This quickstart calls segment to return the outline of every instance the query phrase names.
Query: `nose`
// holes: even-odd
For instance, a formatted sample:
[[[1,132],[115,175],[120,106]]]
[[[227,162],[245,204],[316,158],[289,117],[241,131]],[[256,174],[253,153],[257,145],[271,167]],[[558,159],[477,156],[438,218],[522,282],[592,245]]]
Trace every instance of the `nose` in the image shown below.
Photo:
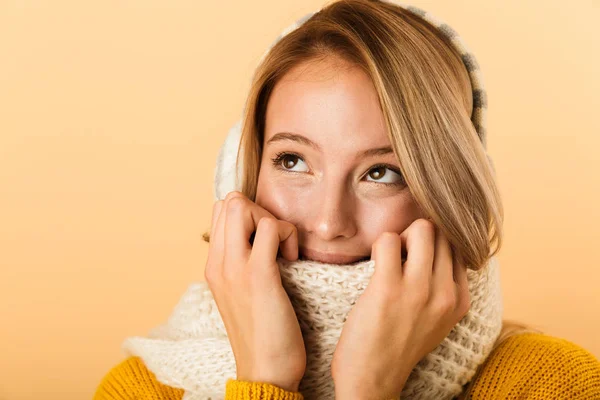
[[[314,198],[315,202],[310,205],[314,213],[308,224],[307,229],[323,241],[329,241],[339,238],[349,238],[356,235],[357,229],[355,207],[353,197],[349,195],[344,185],[338,184],[330,184],[324,182],[323,189]]]

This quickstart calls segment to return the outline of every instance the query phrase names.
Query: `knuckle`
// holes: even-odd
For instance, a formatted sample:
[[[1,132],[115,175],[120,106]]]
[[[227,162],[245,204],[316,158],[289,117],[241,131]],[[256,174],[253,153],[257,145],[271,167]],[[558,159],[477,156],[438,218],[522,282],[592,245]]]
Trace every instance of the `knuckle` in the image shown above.
[[[245,205],[245,201],[244,198],[237,196],[233,197],[227,201],[227,212],[233,212],[231,213],[240,212],[244,209]]]
[[[232,199],[238,197],[246,197],[239,191],[235,190],[228,193],[225,198],[225,202],[229,202]]]
[[[427,303],[427,297],[423,295],[414,295],[410,297],[409,305],[414,309],[419,310],[420,310],[424,309]]]
[[[421,232],[425,234],[434,235],[435,233],[435,226],[433,222],[427,219],[423,218],[419,218],[413,222],[413,227]]]
[[[293,223],[288,221],[282,220],[277,220],[276,219],[277,223],[281,223],[289,227],[295,231],[297,232],[297,226]]]
[[[382,247],[387,247],[393,245],[398,241],[400,240],[400,236],[397,233],[393,232],[384,232],[379,235],[375,242],[375,245],[377,248]]]
[[[399,235],[398,234],[394,232],[386,231],[385,233],[384,231],[380,237],[381,241],[382,240],[385,242],[394,242],[398,240],[399,239]]]
[[[425,307],[429,300],[429,294],[427,289],[423,289],[425,290],[415,290],[409,298],[409,302],[411,306],[417,309],[422,309]]]
[[[277,225],[277,221],[275,218],[269,217],[261,217],[257,225],[257,231],[260,227],[261,231],[270,231],[276,229]]]
[[[456,307],[456,300],[454,295],[444,295],[439,297],[433,305],[434,311],[437,315],[445,315],[449,313],[454,311]]]

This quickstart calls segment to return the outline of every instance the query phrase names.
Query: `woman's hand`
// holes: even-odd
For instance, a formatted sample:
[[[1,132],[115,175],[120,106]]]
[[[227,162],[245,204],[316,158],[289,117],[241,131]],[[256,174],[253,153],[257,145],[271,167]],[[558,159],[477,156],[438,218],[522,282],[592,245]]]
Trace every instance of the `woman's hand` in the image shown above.
[[[454,258],[449,242],[430,220],[417,219],[401,234],[386,232],[379,236],[373,245],[371,259],[375,259],[375,270],[369,284],[349,314],[344,326],[332,360],[331,370],[335,385],[336,398],[349,399],[383,399],[398,398],[412,370],[421,359],[436,348],[470,309],[470,297],[465,267]],[[407,261],[402,265],[402,251],[405,246],[407,251]]]
[[[276,219],[272,214],[249,199],[240,192],[236,191],[228,194],[224,200],[216,201],[213,208],[212,224],[208,257],[205,269],[205,277],[222,317],[236,361],[237,379],[246,381],[270,383],[289,391],[297,391],[306,367],[306,353],[303,339],[297,318],[289,298],[282,285],[279,269],[276,259],[280,243],[282,255],[289,260],[296,260],[298,256],[298,236],[296,227],[291,223]],[[250,240],[253,231],[257,231],[252,246]]]

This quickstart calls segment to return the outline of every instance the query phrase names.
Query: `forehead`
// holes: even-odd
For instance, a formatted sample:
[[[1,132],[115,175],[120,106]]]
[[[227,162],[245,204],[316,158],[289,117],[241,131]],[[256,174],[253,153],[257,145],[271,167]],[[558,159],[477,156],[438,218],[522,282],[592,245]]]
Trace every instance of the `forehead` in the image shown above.
[[[355,66],[335,60],[311,61],[297,65],[279,80],[270,96],[266,111],[265,142],[278,132],[290,132],[303,135],[318,143],[322,149],[339,153],[347,152],[349,154],[372,147],[389,145],[384,118],[379,102],[376,90],[369,76],[361,69]]]

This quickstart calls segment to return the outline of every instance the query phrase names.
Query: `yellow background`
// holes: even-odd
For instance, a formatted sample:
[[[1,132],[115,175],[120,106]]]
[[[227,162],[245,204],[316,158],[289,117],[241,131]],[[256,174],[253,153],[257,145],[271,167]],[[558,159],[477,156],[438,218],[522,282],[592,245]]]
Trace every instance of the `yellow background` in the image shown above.
[[[143,334],[165,320],[191,281],[201,280],[208,247],[200,238],[209,226],[213,200],[212,175],[217,152],[228,130],[240,117],[252,73],[263,51],[288,24],[325,4],[321,0],[189,1],[2,1],[0,10],[0,400],[90,398],[104,374],[124,358],[119,347],[126,336]],[[598,1],[565,2],[556,0],[519,2],[465,0],[452,2],[416,0],[410,3],[429,11],[457,30],[481,64],[489,98],[489,150],[495,162],[506,209],[505,244],[499,256],[506,316],[532,324],[550,333],[578,343],[600,358],[600,284],[599,227],[600,181],[599,64],[600,6]]]

